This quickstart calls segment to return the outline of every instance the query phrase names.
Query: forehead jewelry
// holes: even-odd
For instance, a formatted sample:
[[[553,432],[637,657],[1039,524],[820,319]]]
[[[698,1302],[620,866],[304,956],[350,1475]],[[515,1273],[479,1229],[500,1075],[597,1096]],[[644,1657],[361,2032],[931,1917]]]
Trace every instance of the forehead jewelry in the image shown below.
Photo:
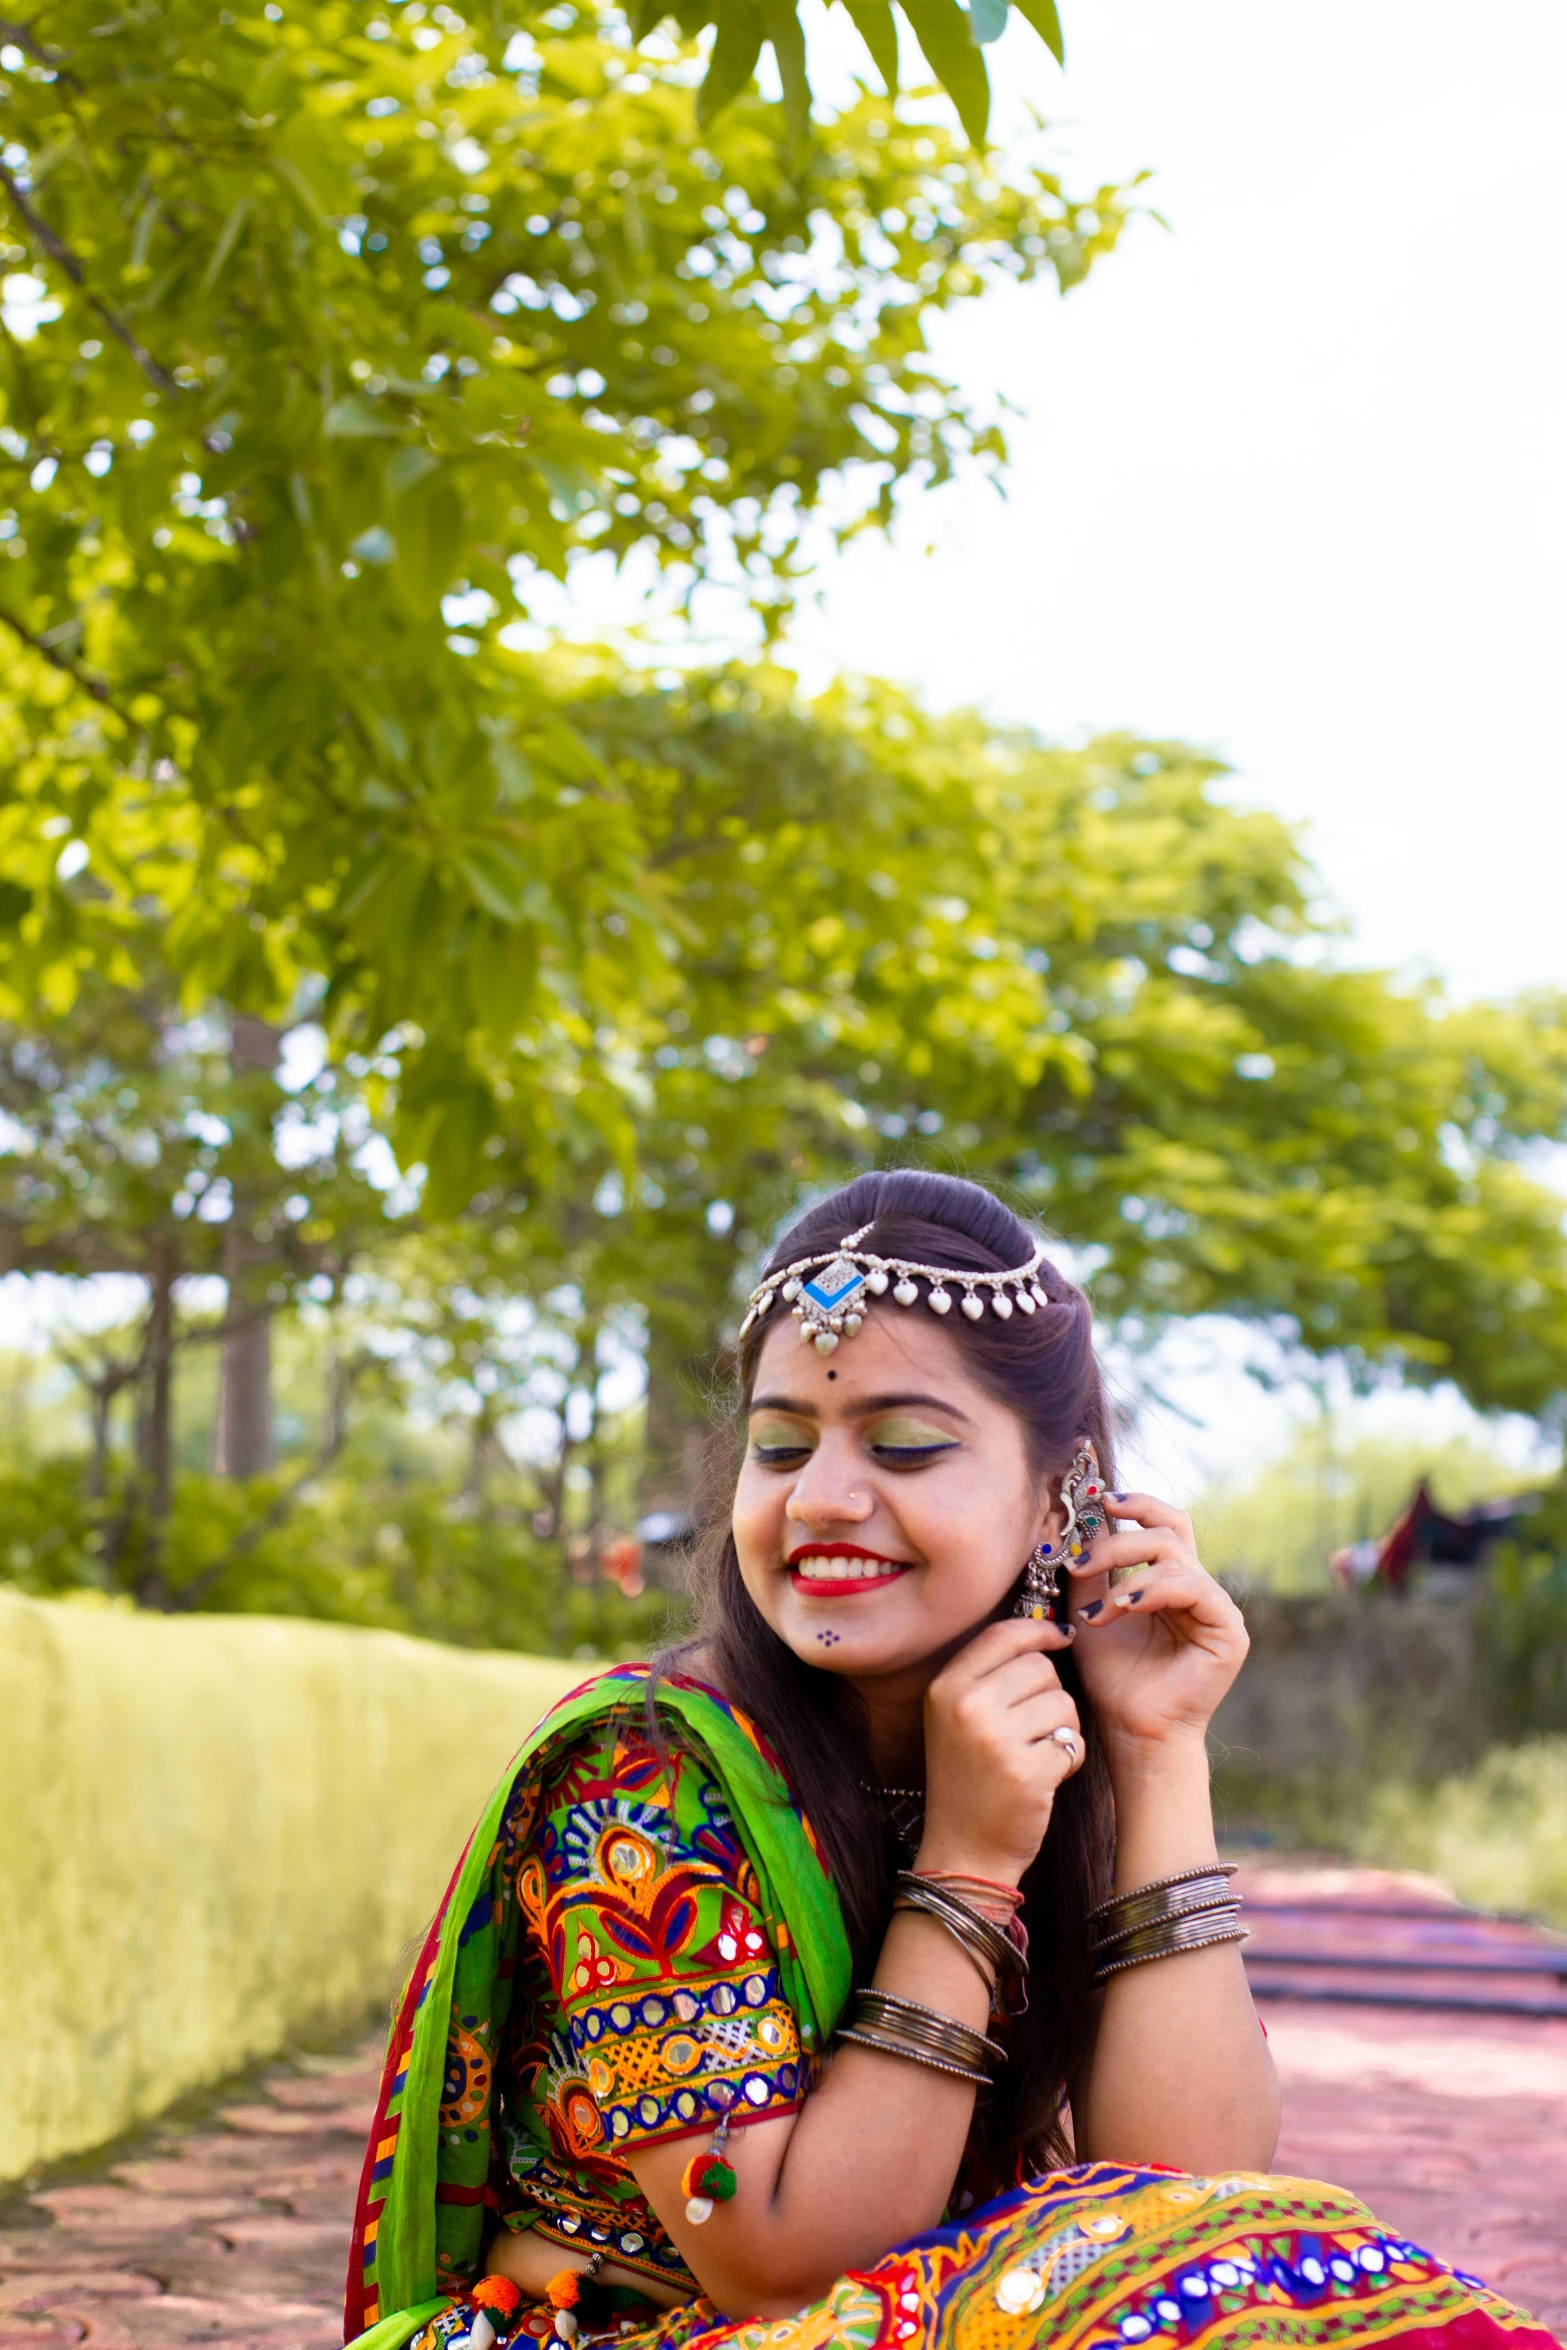
[[[1046,1254],[1041,1242],[1024,1265],[1000,1271],[975,1273],[876,1254],[857,1245],[872,1228],[868,1223],[829,1251],[803,1257],[767,1277],[751,1294],[740,1337],[770,1312],[778,1296],[791,1306],[802,1340],[826,1355],[861,1328],[869,1302],[890,1291],[895,1302],[906,1309],[919,1302],[921,1281],[926,1284],[925,1303],[936,1315],[945,1316],[956,1301],[965,1317],[978,1322],[988,1311],[1005,1321],[1016,1309],[1029,1316],[1051,1301],[1034,1277]]]

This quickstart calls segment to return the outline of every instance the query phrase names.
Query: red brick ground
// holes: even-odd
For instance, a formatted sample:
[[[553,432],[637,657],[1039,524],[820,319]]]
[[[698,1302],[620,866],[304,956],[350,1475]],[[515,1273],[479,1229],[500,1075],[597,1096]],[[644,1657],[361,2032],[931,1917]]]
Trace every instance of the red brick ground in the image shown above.
[[[1284,2087],[1284,2124],[1274,2168],[1348,2185],[1391,2225],[1457,2266],[1479,2274],[1558,2334],[1567,2334],[1567,2020],[1266,2000],[1258,2001]],[[1457,1941],[1492,1958],[1549,1940],[1522,1926],[1462,1921],[1439,1886],[1388,1872],[1253,1868],[1243,1871],[1242,1886],[1252,1899],[1314,1897],[1329,1905],[1309,1927],[1252,1911],[1258,1953],[1287,1944],[1338,1948],[1346,1965],[1298,1980],[1353,1985],[1355,1952],[1398,1947],[1426,1952]],[[1446,1979],[1471,1994],[1485,1987],[1526,1998],[1559,1998],[1562,1986],[1539,1977]],[[1428,1922],[1355,1918],[1355,1902],[1429,1904]]]
[[[372,2049],[333,2061],[273,2069],[247,2096],[201,2123],[155,2134],[144,2147],[0,2207],[0,2350],[180,2350],[209,2342],[233,2350],[328,2350],[340,2340],[338,2314],[347,2232],[374,2084]],[[1408,2237],[1488,2279],[1558,2332],[1567,2331],[1567,2021],[1408,2015],[1363,2006],[1318,2007],[1282,2000],[1263,2009],[1285,2087],[1285,2123],[1276,2168],[1348,2185]]]

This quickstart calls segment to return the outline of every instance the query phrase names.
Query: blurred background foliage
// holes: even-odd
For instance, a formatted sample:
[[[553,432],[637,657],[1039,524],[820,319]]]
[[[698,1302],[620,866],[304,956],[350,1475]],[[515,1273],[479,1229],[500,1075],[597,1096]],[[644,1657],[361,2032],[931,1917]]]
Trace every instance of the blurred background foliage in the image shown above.
[[[158,1607],[295,1610],[498,1646],[636,1650],[665,1619],[668,1552],[722,1460],[725,1341],[766,1238],[800,1195],[873,1164],[923,1159],[990,1178],[1058,1232],[1111,1330],[1134,1346],[1196,1312],[1247,1316],[1294,1362],[1335,1360],[1355,1383],[1452,1381],[1479,1409],[1558,1415],[1567,1392],[1567,1242],[1544,1154],[1567,1138],[1564,1000],[1464,1006],[1347,963],[1289,828],[1235,805],[1219,762],[1186,745],[1114,736],[1069,749],[852,679],[809,702],[765,655],[805,576],[807,532],[885,528],[915,494],[1006,465],[1005,437],[936,364],[931,329],[994,286],[1045,278],[1065,292],[1114,254],[1136,194],[1066,186],[1049,149],[1001,160],[945,129],[939,103],[866,90],[806,123],[792,15],[724,5],[705,99],[699,3],[671,30],[587,6],[206,8],[160,0],[119,21],[66,0],[5,47],[0,458],[0,1268],[29,1278],[117,1276],[124,1315],[10,1377],[3,1571],[33,1591],[89,1590]],[[589,551],[652,562],[687,603],[711,586],[751,604],[757,660],[679,676],[604,653],[530,650],[533,589]],[[974,40],[1006,13],[926,0],[909,17],[975,136]],[[1306,1572],[1287,1464],[1274,1495],[1232,1501],[1233,1556]],[[1552,1569],[1522,1562],[1516,1608],[1554,1607]],[[1377,1509],[1393,1471],[1365,1461],[1354,1508]],[[782,80],[776,105],[750,79],[764,37]],[[891,16],[855,0],[874,54]]]
[[[1320,1595],[1328,1588],[1327,1561],[1332,1550],[1378,1539],[1394,1524],[1423,1480],[1439,1507],[1452,1514],[1514,1493],[1538,1495],[1541,1480],[1522,1471],[1499,1450],[1473,1437],[1446,1435],[1439,1443],[1397,1435],[1351,1433],[1335,1413],[1325,1412],[1300,1426],[1286,1449],[1245,1478],[1217,1482],[1203,1497],[1200,1527],[1206,1563],[1240,1591],[1259,1589],[1285,1595]],[[1532,1513],[1528,1524],[1549,1540],[1539,1513]]]

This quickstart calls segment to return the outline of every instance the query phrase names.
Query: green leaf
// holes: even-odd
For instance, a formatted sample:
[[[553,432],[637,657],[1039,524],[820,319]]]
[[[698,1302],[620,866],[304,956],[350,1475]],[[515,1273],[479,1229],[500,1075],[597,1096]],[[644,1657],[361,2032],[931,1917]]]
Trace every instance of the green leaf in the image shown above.
[[[752,78],[765,34],[764,20],[755,0],[724,0],[706,75],[698,94],[697,108],[698,120],[705,124],[746,89]]]
[[[400,768],[405,766],[409,757],[410,745],[408,735],[400,717],[357,681],[350,681],[345,687],[345,697],[387,759]]]
[[[1012,0],[1020,14],[1034,27],[1059,63],[1065,63],[1064,36],[1055,0]]]
[[[493,735],[490,742],[490,758],[503,799],[512,804],[519,803],[533,796],[536,785],[531,763],[511,742]]]
[[[498,919],[511,925],[520,922],[534,901],[536,886],[528,865],[517,852],[495,843],[475,842],[456,855],[454,862],[478,904]]]
[[[898,44],[895,20],[889,0],[842,0],[881,77],[888,97],[896,96],[898,88]]]
[[[397,428],[391,421],[377,414],[358,399],[350,395],[337,400],[328,408],[323,424],[323,432],[330,438],[396,437]]]
[[[428,447],[420,444],[411,444],[398,449],[387,460],[384,477],[387,495],[394,500],[438,469],[440,461]]]
[[[201,280],[201,291],[206,294],[214,287],[221,275],[248,215],[250,207],[248,199],[242,198],[234,205],[218,237]]]
[[[985,145],[990,95],[984,60],[974,40],[970,19],[954,0],[903,0],[904,10],[933,74],[953,101],[966,132],[976,148]]]
[[[782,83],[785,114],[795,147],[801,147],[809,134],[810,100],[804,36],[793,0],[762,0],[762,11]]]
[[[11,930],[19,925],[33,905],[33,895],[29,890],[9,880],[0,880],[0,929]]]
[[[327,217],[323,208],[303,171],[291,157],[276,153],[272,158],[272,165],[279,178],[294,191],[301,204],[314,221],[322,226],[327,226]]]
[[[438,477],[430,487],[411,497],[399,511],[397,575],[417,602],[427,609],[449,590],[458,572],[464,525],[463,505],[450,483]]]

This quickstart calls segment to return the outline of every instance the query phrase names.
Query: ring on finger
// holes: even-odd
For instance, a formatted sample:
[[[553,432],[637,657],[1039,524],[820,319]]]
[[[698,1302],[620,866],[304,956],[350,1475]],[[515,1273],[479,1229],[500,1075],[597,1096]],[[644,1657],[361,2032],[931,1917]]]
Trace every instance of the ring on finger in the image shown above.
[[[1077,1732],[1066,1725],[1058,1725],[1048,1733],[1048,1742],[1058,1743],[1069,1756],[1073,1769],[1081,1762],[1083,1751],[1082,1742]]]

